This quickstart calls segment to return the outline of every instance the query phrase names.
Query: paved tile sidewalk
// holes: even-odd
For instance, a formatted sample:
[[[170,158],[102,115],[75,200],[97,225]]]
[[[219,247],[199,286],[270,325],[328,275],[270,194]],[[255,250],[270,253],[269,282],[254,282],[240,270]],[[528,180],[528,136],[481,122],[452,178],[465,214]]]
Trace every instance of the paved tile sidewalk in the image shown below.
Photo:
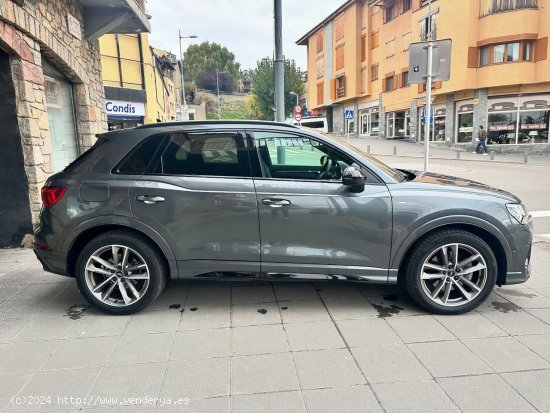
[[[30,250],[0,250],[0,411],[56,411],[259,412],[496,412],[550,412],[550,252],[550,243],[540,242],[534,245],[534,275],[526,285],[498,288],[477,311],[454,317],[432,316],[416,306],[398,288],[349,284],[321,283],[252,283],[178,282],[172,284],[150,308],[135,316],[109,317],[89,308],[78,292],[74,280],[44,273]],[[142,404],[158,398],[155,406]]]

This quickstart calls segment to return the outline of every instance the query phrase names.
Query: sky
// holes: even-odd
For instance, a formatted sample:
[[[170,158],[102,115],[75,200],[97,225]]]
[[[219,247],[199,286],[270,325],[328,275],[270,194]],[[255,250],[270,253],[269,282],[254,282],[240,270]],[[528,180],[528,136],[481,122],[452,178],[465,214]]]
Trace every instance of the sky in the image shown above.
[[[243,69],[255,68],[258,59],[273,56],[274,41],[273,34],[273,0],[147,0],[147,11],[152,17],[151,46],[179,54],[178,29],[182,30],[182,35],[197,35],[198,39],[182,39],[184,51],[188,45],[205,41],[220,43],[236,55],[236,59]],[[307,70],[307,46],[297,46],[295,42],[340,6],[345,0],[300,0],[295,3],[290,0],[283,0],[283,53],[287,59],[294,59],[302,70]]]

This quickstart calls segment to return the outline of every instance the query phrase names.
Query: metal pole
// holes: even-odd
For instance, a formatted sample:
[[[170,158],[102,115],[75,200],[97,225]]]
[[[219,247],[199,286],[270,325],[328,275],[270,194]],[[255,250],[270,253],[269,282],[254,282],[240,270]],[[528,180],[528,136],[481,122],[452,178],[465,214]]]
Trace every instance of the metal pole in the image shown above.
[[[350,120],[348,120],[350,119],[346,120],[347,128],[347,142],[350,143]]]
[[[428,172],[429,164],[430,136],[430,130],[432,114],[432,86],[433,74],[432,70],[433,56],[433,50],[434,46],[432,42],[432,0],[429,1],[428,18],[428,24],[429,26],[427,31],[428,51],[427,73],[426,82],[426,89],[427,93],[426,96],[425,131],[425,151],[424,172]]]
[[[216,71],[217,89],[217,96],[218,114],[218,119],[221,119],[221,110],[220,99],[219,80],[219,71]]]
[[[282,45],[282,0],[274,0],[274,22],[275,54],[274,64],[275,80],[275,120],[279,122],[284,122],[285,116],[284,91],[284,61]]]
[[[183,66],[183,61],[182,42],[181,44],[182,39],[181,30],[178,31],[179,35],[180,60],[181,81],[182,99],[180,103],[180,115],[181,119],[179,120],[187,120],[186,117],[186,106],[185,85]]]

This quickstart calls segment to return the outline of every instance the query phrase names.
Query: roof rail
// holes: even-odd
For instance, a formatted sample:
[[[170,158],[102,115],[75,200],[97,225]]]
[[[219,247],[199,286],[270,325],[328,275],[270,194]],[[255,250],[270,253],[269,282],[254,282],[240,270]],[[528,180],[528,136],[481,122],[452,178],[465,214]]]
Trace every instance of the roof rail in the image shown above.
[[[243,124],[258,125],[275,126],[293,128],[297,128],[297,126],[292,124],[279,122],[269,121],[247,120],[197,120],[193,121],[186,121],[164,122],[154,123],[140,126],[135,129],[148,129],[164,127],[181,126],[211,125],[230,125]]]

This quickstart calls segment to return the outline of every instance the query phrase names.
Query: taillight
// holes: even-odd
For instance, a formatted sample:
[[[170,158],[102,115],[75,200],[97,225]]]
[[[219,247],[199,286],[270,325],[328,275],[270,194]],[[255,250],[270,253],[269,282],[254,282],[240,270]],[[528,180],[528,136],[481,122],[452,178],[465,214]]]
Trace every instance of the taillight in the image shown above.
[[[41,194],[42,201],[45,208],[49,208],[53,206],[62,199],[66,191],[66,187],[60,187],[50,186],[48,187],[43,187]]]

